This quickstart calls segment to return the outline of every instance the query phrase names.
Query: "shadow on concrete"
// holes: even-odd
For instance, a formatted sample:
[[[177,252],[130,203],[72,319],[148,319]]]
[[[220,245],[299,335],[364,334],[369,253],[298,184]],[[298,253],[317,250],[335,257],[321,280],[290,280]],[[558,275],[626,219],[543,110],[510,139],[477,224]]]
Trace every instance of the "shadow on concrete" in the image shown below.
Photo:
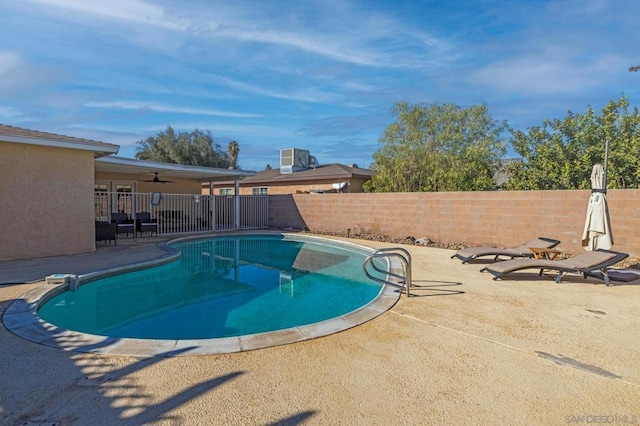
[[[187,420],[167,414],[180,406],[238,378],[246,372],[236,371],[213,377],[203,377],[200,382],[178,392],[171,392],[171,396],[159,403],[148,394],[135,376],[139,372],[191,348],[159,354],[152,358],[135,358],[81,353],[59,350],[50,341],[46,347],[13,335],[3,325],[0,329],[0,358],[4,360],[0,367],[0,375],[3,379],[0,389],[0,424],[14,425],[43,424],[144,424],[160,422],[183,423]],[[78,345],[79,351],[91,353],[102,346],[113,344],[118,339],[106,338],[101,342],[92,342],[84,346]],[[15,300],[4,297],[0,302],[0,316],[4,315],[5,309]],[[61,343],[67,338],[62,335],[53,338]]]
[[[318,412],[314,410],[308,410],[286,418],[285,419],[281,419],[271,423],[268,423],[267,426],[293,426],[303,424]]]
[[[412,280],[411,293],[412,293],[411,297],[429,297],[465,294],[465,291],[459,290],[446,289],[442,287],[462,286],[462,283],[458,282],[430,281],[432,280]],[[431,285],[421,285],[416,283],[435,283]],[[415,291],[422,292],[430,292],[427,294],[416,294]]]

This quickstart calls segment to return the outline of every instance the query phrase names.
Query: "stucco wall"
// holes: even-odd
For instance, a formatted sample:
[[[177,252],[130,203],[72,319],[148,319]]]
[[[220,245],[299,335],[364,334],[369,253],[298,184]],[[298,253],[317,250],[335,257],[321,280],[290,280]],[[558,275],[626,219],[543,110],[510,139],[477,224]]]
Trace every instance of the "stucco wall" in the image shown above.
[[[536,236],[544,236],[561,240],[560,249],[570,253],[578,253],[582,251],[581,241],[590,190],[568,190],[564,191],[506,191],[484,192],[410,193],[308,194],[278,195],[270,197],[270,226],[282,228],[290,226],[297,227],[305,226],[312,231],[353,232],[382,234],[396,237],[426,237],[437,242],[475,245],[486,244],[502,246],[518,245]],[[615,250],[627,252],[634,256],[640,256],[640,190],[609,190],[608,196]]]
[[[95,251],[93,197],[94,160],[92,151],[79,150],[11,143],[0,141],[0,199],[2,204],[0,210],[0,260],[7,260],[89,252]]]

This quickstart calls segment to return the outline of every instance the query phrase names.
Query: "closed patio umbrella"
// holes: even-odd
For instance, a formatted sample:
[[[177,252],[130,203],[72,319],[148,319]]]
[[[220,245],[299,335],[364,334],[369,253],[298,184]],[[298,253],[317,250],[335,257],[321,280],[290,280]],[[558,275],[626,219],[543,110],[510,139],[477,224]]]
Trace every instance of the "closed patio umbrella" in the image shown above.
[[[591,175],[592,193],[589,200],[585,225],[582,238],[582,245],[586,250],[609,249],[613,246],[613,240],[611,232],[610,225],[606,194],[604,170],[601,164],[595,164]]]

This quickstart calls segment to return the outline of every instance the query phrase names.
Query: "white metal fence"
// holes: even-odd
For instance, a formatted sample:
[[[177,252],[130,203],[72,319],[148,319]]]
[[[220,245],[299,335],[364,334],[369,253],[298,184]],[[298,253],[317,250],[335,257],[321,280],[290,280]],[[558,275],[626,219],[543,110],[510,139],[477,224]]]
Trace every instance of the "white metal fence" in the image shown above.
[[[111,222],[113,213],[124,213],[130,221],[135,221],[140,213],[150,213],[151,219],[158,223],[158,234],[171,234],[240,229],[263,229],[268,228],[268,196],[225,196],[190,194],[173,194],[118,192],[94,192],[95,221]]]

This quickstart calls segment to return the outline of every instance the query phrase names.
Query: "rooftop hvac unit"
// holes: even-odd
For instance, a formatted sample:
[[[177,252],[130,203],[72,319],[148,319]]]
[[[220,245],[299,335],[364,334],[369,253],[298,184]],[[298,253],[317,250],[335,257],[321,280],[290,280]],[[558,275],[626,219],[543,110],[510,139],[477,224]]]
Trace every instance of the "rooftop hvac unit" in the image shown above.
[[[295,148],[290,148],[288,149],[282,149],[280,157],[280,172],[283,174],[287,174],[309,169],[310,163],[310,158],[309,151]]]

